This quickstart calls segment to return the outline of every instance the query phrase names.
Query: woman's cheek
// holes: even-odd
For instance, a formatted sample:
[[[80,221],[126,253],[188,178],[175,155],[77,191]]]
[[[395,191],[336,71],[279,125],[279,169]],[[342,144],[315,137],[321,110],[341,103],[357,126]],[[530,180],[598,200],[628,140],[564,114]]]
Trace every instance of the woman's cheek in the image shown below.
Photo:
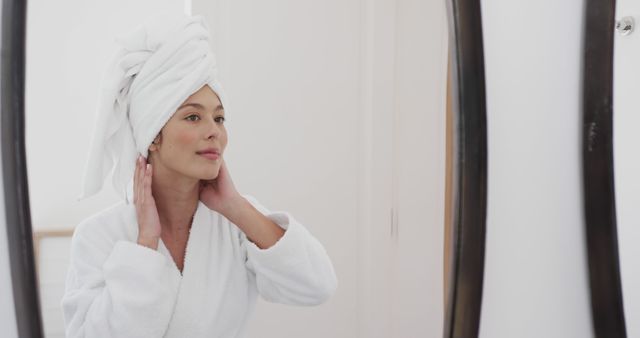
[[[182,132],[184,133],[179,133],[176,138],[179,144],[184,145],[189,145],[195,143],[197,136],[192,133]]]

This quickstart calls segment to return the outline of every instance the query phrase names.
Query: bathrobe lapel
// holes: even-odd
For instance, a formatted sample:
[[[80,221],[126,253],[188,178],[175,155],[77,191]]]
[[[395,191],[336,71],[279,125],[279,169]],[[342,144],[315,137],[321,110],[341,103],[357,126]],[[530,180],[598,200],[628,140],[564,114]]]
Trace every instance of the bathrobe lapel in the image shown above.
[[[208,252],[210,248],[210,234],[212,225],[209,219],[210,210],[199,201],[190,231],[186,248],[182,275],[173,315],[165,337],[182,337],[195,336],[199,330],[198,323],[203,322],[200,318],[206,302],[202,297],[206,292],[208,283],[206,273],[210,258]],[[162,241],[159,247],[163,254],[173,261],[170,253]],[[179,271],[174,262],[174,267],[178,273]]]
[[[240,231],[220,214],[211,210],[201,202],[199,202],[189,236],[185,253],[185,260],[173,314],[164,338],[201,337],[207,336],[214,337],[228,337],[235,336],[237,329],[243,325],[251,299],[255,299],[255,288],[246,288],[253,283],[245,266],[246,254],[240,242]],[[159,246],[159,251],[172,261],[171,255],[162,242]],[[175,270],[179,275],[179,269],[173,264]]]

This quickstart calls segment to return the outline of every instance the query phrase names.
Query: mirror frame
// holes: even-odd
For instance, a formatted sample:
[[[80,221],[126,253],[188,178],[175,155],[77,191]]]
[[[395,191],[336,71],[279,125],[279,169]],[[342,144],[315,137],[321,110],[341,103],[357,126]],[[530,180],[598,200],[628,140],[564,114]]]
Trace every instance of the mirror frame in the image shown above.
[[[613,148],[613,67],[615,11],[615,0],[587,0],[584,16],[583,55],[583,99],[582,144],[583,200],[586,234],[592,318],[593,327],[596,337],[621,338],[626,336],[626,332],[620,274],[615,199]]]
[[[3,0],[1,18],[1,52],[0,121],[2,168],[5,206],[6,226],[17,330],[19,337],[43,338],[43,332],[36,275],[33,245],[26,163],[24,114],[25,103],[25,51],[26,29],[26,1],[10,0]]]
[[[482,299],[485,250],[487,191],[487,143],[486,98],[483,41],[480,0],[448,0],[447,5],[451,62],[451,77],[450,86],[453,121],[453,160],[452,191],[451,247],[448,291],[446,297],[444,332],[444,338],[463,337],[478,338]]]

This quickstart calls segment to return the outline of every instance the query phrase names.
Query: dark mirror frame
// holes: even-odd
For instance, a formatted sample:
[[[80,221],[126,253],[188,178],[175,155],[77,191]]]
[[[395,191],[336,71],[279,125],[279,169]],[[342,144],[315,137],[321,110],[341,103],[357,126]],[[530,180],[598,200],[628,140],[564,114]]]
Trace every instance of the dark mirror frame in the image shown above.
[[[453,148],[454,154],[452,192],[452,216],[451,233],[452,245],[448,294],[446,298],[444,338],[478,338],[479,331],[483,284],[485,249],[487,191],[487,143],[484,56],[480,0],[448,0],[447,5],[451,62],[451,89],[453,124]]]
[[[487,180],[487,147],[484,63],[482,29],[479,0],[449,0],[447,4],[452,64],[452,104],[454,127],[453,145],[454,153],[452,199],[452,244],[450,278],[445,312],[444,337],[477,337],[479,330],[484,268]],[[0,114],[2,145],[2,165],[10,264],[18,332],[20,337],[42,338],[43,333],[36,275],[29,202],[26,162],[24,113],[25,75],[26,1],[2,0],[2,54],[0,100]]]
[[[6,218],[6,226],[17,330],[19,337],[42,338],[43,334],[35,266],[27,179],[25,141],[24,109],[26,14],[26,1],[10,0],[3,0],[1,18],[2,41],[1,45],[0,120],[2,169]]]
[[[617,338],[626,337],[626,332],[620,274],[615,199],[613,148],[613,67],[615,11],[615,0],[587,0],[584,14],[583,57],[583,91],[582,152],[584,199],[583,203],[584,211],[588,258],[590,291],[593,327],[596,337]]]

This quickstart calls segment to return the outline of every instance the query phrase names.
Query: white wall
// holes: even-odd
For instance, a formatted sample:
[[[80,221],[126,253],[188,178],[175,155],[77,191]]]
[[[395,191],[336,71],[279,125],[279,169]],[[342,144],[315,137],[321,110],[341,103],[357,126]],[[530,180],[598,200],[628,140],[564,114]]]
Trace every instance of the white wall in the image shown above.
[[[640,97],[637,92],[638,70],[637,62],[640,55],[640,37],[637,26],[640,21],[640,5],[637,1],[619,0],[616,4],[616,20],[626,16],[633,16],[636,22],[636,29],[631,35],[623,36],[618,33],[614,33],[614,93],[613,101],[614,115],[614,141],[614,168],[615,190],[620,264],[624,310],[628,338],[640,337],[640,280],[640,268],[637,263],[640,252],[640,217],[638,217],[638,205],[640,205],[640,179],[638,174],[640,170],[640,162],[638,154],[638,146],[640,142],[640,134],[637,130],[640,120],[637,109],[640,105]]]
[[[494,338],[511,337],[580,338],[592,336],[582,201],[580,155],[582,26],[583,0],[555,1],[547,0],[539,1],[483,0],[482,7],[487,89],[488,151],[488,207],[485,276],[480,336]]]
[[[82,179],[93,131],[100,83],[108,62],[115,51],[114,37],[130,30],[151,11],[165,9],[184,11],[185,0],[93,1],[70,0],[53,2],[41,0],[28,1],[27,17],[26,90],[26,131],[27,163],[33,230],[48,229],[74,228],[82,219],[116,202],[118,198],[111,187],[110,181],[105,183],[106,188],[99,194],[81,202],[76,201],[82,187]]]
[[[444,244],[446,100],[448,45],[446,10],[444,1],[397,0],[395,64],[395,131],[396,137],[394,151],[395,203],[398,219],[398,230],[394,237],[392,272],[392,296],[393,337],[442,337],[444,314],[443,280]]]
[[[229,143],[225,157],[238,189],[254,195],[269,208],[289,210],[323,243],[334,265],[339,282],[337,293],[326,303],[317,307],[297,307],[268,303],[260,299],[248,333],[248,337],[352,337],[356,335],[356,312],[357,184],[359,85],[358,69],[359,57],[359,1],[226,1],[193,1],[193,14],[203,14],[214,32],[214,43],[220,66],[220,80],[228,94],[227,125]],[[282,325],[280,318],[287,318],[289,325]]]
[[[438,337],[442,335],[443,323],[443,241],[445,142],[445,105],[447,38],[444,2],[374,0],[363,2],[361,50],[361,135],[363,148],[360,154],[361,171],[359,244],[358,289],[358,312],[359,326],[358,337],[375,338],[400,337]]]
[[[360,188],[359,205],[358,278],[358,337],[384,338],[393,336],[391,321],[392,312],[393,286],[390,276],[392,260],[391,221],[391,209],[393,205],[393,181],[394,116],[395,94],[394,86],[395,72],[396,2],[387,0],[364,1],[361,16],[361,57],[360,72],[362,86],[361,91],[361,107],[360,116],[362,125],[359,135],[363,149],[359,156],[361,176],[359,180]]]

